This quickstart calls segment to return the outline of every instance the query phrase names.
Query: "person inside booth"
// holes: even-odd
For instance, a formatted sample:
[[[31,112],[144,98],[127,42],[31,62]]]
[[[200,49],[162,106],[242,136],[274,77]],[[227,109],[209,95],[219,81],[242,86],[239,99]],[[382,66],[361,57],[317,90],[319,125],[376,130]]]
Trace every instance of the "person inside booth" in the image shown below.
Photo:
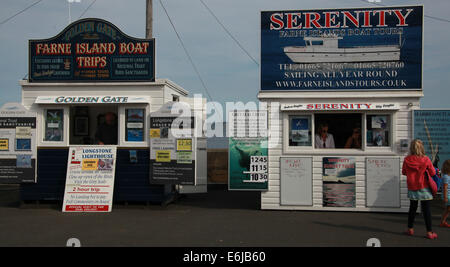
[[[361,129],[359,125],[355,126],[353,129],[352,135],[348,138],[344,147],[345,148],[353,148],[360,149],[361,147]]]
[[[117,116],[113,112],[109,112],[105,114],[105,122],[99,125],[95,134],[96,142],[99,145],[117,145],[118,141],[118,135]]]
[[[324,122],[325,123],[320,123],[318,129],[318,134],[316,134],[315,139],[315,148],[335,148],[334,138],[332,134],[328,133],[328,124]]]

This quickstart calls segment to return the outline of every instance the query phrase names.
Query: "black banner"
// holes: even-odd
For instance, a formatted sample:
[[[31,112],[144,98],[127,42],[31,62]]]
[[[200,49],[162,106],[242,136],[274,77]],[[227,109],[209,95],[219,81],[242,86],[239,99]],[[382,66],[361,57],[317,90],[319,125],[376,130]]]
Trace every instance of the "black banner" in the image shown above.
[[[170,184],[191,185],[195,185],[195,162],[193,159],[191,164],[180,164],[173,160],[169,162],[158,162],[155,160],[150,160],[150,183],[155,184]]]
[[[55,37],[43,40],[29,40],[29,82],[47,82],[70,81],[76,82],[91,81],[155,81],[155,39],[139,39],[127,36],[111,23],[100,19],[82,19],[71,24]]]
[[[36,160],[31,158],[31,156],[21,155],[17,155],[17,159],[0,159],[0,183],[4,184],[23,183],[30,183],[28,182],[34,183]]]
[[[0,120],[0,128],[7,129],[12,129],[18,127],[30,127],[34,129],[36,128],[36,118],[22,117],[1,117]]]

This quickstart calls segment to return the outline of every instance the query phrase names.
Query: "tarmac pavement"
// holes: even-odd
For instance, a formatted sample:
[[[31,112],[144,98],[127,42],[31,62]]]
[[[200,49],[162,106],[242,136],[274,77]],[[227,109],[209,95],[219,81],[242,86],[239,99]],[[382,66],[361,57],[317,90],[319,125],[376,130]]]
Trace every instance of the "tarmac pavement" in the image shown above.
[[[426,232],[422,215],[418,214],[416,220],[416,236],[410,237],[402,234],[406,228],[407,214],[338,212],[268,211],[259,210],[259,192],[230,192],[223,188],[210,188],[207,194],[188,195],[165,207],[155,205],[147,206],[143,204],[114,205],[112,213],[61,213],[61,204],[28,204],[19,206],[18,186],[0,186],[0,246],[41,246],[64,247],[69,238],[78,238],[83,246],[140,246],[185,247],[270,247],[335,246],[351,246],[364,247],[369,238],[378,238],[383,246],[450,246],[450,230],[438,227],[442,208],[439,200],[433,203],[433,222],[434,230],[439,236],[438,240],[428,240],[424,238]]]

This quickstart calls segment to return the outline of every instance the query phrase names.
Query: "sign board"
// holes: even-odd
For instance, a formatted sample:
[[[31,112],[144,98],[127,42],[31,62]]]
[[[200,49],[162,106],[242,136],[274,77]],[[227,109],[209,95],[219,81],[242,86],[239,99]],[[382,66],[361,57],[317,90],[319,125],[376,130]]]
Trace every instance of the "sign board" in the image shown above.
[[[355,207],[356,201],[356,181],[355,162],[355,158],[339,157],[323,157],[323,207]]]
[[[0,184],[5,183],[36,183],[36,166],[37,162],[36,139],[36,113],[28,110],[19,103],[6,103],[0,110]]]
[[[268,156],[267,137],[261,137],[259,138],[229,138],[229,158],[228,156],[229,163],[229,190],[258,190],[263,191],[268,190]]]
[[[141,39],[130,37],[123,33],[114,25],[104,20],[91,18],[76,21],[71,24],[55,37],[48,39],[29,41],[29,82],[55,82],[122,81],[155,81],[155,39]]]
[[[401,208],[400,197],[400,158],[366,158],[366,203],[367,207],[390,208]]]
[[[261,16],[261,90],[347,90],[422,89],[423,27],[423,6],[384,7],[375,7],[336,9],[302,10],[262,11]]]
[[[311,206],[313,205],[312,198],[312,158],[300,157],[280,157],[280,166],[281,182],[280,186],[281,196],[281,205],[292,205]]]
[[[141,103],[150,103],[150,96],[115,96],[107,95],[105,96],[38,96],[35,101],[36,104],[120,104]]]
[[[299,103],[293,104],[281,104],[280,110],[285,111],[310,111],[325,110],[323,111],[330,110],[334,111],[336,110],[341,111],[352,110],[399,110],[400,108],[399,104],[393,103],[356,103],[358,102],[351,103],[345,102],[347,103],[317,103],[297,104]]]
[[[421,110],[413,110],[413,137],[423,141],[426,154],[430,157],[434,166],[441,169],[444,162],[450,158],[450,110],[421,109]]]
[[[115,174],[116,158],[116,146],[103,146],[99,147],[95,146],[75,146],[69,148],[69,153],[67,173],[63,206],[63,212],[108,212],[112,211]]]
[[[196,138],[194,137],[195,121],[195,117],[180,117],[170,112],[162,112],[173,103],[168,103],[158,111],[150,114],[150,183],[155,184],[167,184],[196,185],[196,160]]]

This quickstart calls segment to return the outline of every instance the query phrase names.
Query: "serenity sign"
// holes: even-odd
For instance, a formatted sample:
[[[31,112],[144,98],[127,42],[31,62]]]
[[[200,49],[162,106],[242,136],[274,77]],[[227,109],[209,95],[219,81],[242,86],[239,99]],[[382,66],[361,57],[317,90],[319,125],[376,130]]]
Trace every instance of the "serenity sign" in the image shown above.
[[[55,37],[44,40],[29,40],[29,82],[72,81],[155,81],[155,39],[138,39],[127,36],[111,23],[98,19],[84,19],[73,23]]]
[[[360,89],[422,89],[422,70],[423,6],[405,6],[403,7],[387,7],[313,10],[265,11],[261,12],[261,90],[337,90]]]

